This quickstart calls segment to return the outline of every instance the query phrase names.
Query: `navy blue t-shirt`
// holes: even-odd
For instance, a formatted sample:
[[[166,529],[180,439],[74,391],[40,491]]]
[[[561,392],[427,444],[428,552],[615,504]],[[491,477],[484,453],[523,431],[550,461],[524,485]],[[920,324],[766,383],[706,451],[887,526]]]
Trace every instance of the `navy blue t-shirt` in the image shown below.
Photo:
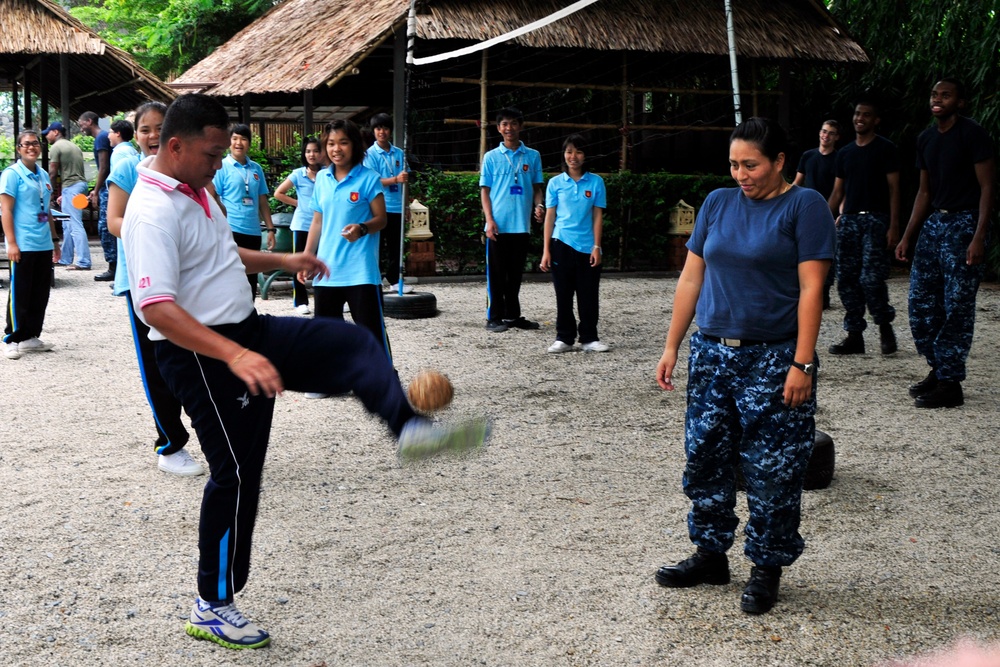
[[[875,212],[888,214],[890,210],[889,194],[887,174],[899,172],[899,161],[895,145],[883,137],[876,135],[875,139],[864,146],[858,146],[855,141],[838,150],[836,160],[836,177],[844,180],[845,192],[844,213]]]
[[[834,186],[835,176],[836,151],[824,155],[817,149],[812,149],[802,154],[796,172],[804,174],[804,187],[815,190],[821,194],[825,199],[829,199]]]
[[[706,265],[704,280],[696,308],[696,322],[703,333],[719,337],[772,340],[794,337],[798,328],[797,312],[799,295],[798,264],[811,260],[831,260],[834,255],[835,227],[827,202],[814,190],[793,186],[788,192],[768,200],[753,200],[744,195],[739,188],[719,189],[709,195],[698,214],[693,232],[687,246],[690,251],[704,259]]]
[[[108,132],[101,130],[95,138],[93,151],[95,163],[95,166],[99,167],[100,163],[99,158],[99,153],[106,150],[108,153],[109,167],[110,165],[110,157],[111,147]],[[102,187],[102,191],[106,191],[109,186],[106,180]]]
[[[951,129],[943,133],[939,132],[936,124],[919,135],[917,142],[917,168],[928,171],[933,208],[951,211],[978,210],[980,201],[980,187],[974,165],[993,157],[992,141],[986,131],[974,120],[959,116]]]

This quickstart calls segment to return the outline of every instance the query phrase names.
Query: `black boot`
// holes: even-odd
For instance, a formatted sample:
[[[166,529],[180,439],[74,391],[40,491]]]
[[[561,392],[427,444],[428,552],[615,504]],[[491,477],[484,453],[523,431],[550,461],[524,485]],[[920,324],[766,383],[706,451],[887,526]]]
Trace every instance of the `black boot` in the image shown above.
[[[939,380],[934,388],[924,394],[917,396],[915,400],[915,406],[919,408],[940,408],[957,407],[964,404],[964,396],[960,381],[948,380]]]
[[[674,565],[666,565],[659,568],[655,577],[658,584],[667,587],[692,587],[703,583],[713,585],[724,585],[729,583],[730,575],[727,555],[723,553],[714,553],[699,548],[692,556]]]
[[[94,280],[101,282],[113,281],[115,277],[116,271],[116,261],[111,261],[108,266],[108,270],[102,273],[98,274],[94,276]]]
[[[932,369],[925,379],[910,386],[908,390],[910,396],[915,398],[928,393],[936,387],[938,383],[938,380],[935,369]]]
[[[884,355],[894,354],[898,349],[897,340],[892,326],[889,322],[884,324],[880,325],[880,341],[881,353]]]
[[[865,345],[862,332],[858,331],[850,331],[845,338],[839,343],[830,346],[829,351],[831,354],[838,355],[865,354]]]
[[[750,578],[741,597],[741,608],[744,612],[752,614],[762,614],[768,612],[774,605],[777,600],[782,570],[781,567],[770,567],[756,566],[752,568]]]

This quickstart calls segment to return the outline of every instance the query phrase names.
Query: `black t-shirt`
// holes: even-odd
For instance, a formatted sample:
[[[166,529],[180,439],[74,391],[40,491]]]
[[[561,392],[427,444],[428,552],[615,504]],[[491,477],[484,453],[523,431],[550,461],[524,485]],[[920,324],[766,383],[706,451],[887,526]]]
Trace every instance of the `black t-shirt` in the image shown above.
[[[875,212],[888,214],[890,210],[888,185],[886,175],[899,172],[899,161],[895,145],[884,137],[876,136],[874,140],[864,146],[858,146],[856,142],[852,142],[838,151],[836,157],[836,177],[844,180],[845,192],[844,213]]]
[[[943,133],[939,132],[936,124],[920,134],[917,141],[917,167],[928,172],[930,183],[931,203],[933,208],[951,211],[978,210],[981,191],[974,165],[994,157],[992,143],[986,131],[974,120],[959,116],[951,129]]]
[[[818,149],[811,149],[802,154],[796,172],[804,174],[804,187],[818,191],[825,199],[829,199],[833,189],[836,173],[835,174],[836,151],[826,155],[822,154]]]

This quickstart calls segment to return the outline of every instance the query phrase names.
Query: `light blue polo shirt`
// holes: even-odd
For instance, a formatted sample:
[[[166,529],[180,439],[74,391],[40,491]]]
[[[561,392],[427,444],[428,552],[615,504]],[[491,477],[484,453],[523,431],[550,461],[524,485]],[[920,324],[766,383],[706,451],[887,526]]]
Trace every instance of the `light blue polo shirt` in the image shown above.
[[[133,151],[132,155],[128,154],[116,161],[106,182],[115,184],[130,196],[138,179],[137,165],[144,157]],[[121,238],[116,238],[119,266],[122,270],[116,271],[113,286],[113,293],[117,296],[122,295],[130,289],[128,280],[127,261],[124,244]]]
[[[376,141],[366,152],[363,165],[377,173],[380,178],[391,178],[403,171],[405,162],[403,153],[401,149],[391,144],[388,151],[382,149]],[[402,213],[402,184],[392,184],[383,188],[383,193],[385,197],[387,213]]]
[[[593,211],[595,207],[603,209],[607,208],[605,183],[601,177],[586,171],[577,182],[567,173],[560,174],[550,179],[547,186],[545,202],[547,208],[556,208],[556,216],[553,237],[570,246],[575,250],[590,255],[595,244],[593,225]]]
[[[305,232],[309,230],[313,216],[313,212],[310,207],[310,203],[314,189],[314,181],[309,178],[307,174],[308,168],[304,166],[294,170],[288,177],[296,191],[296,197],[298,204],[295,208],[290,226],[291,231]]]
[[[270,194],[263,170],[259,164],[248,158],[245,166],[230,156],[227,156],[222,162],[222,167],[217,171],[213,181],[216,190],[226,209],[228,221],[233,232],[250,235],[260,235],[259,196]],[[245,197],[251,203],[244,204]]]
[[[358,163],[339,184],[335,178],[333,164],[318,173],[309,208],[322,214],[322,230],[316,255],[330,267],[329,277],[314,279],[313,285],[323,287],[339,287],[381,283],[381,274],[379,268],[379,232],[373,232],[351,243],[340,234],[344,227],[350,224],[359,224],[372,219],[371,202],[383,195],[378,174]]]
[[[49,213],[51,194],[51,184],[47,173],[37,163],[34,173],[30,172],[19,159],[15,164],[3,170],[0,176],[0,193],[14,197],[14,226],[16,242],[21,251],[29,252],[38,251],[50,251],[54,249],[49,221],[39,221],[39,213]],[[5,246],[9,242],[5,237]]]
[[[523,142],[513,151],[505,147],[502,143],[496,148],[486,153],[483,160],[479,186],[491,188],[489,195],[492,206],[493,216],[500,233],[529,233],[533,202],[533,185],[543,183],[543,177],[540,153],[533,149],[526,147]]]
[[[139,155],[138,153],[131,143],[123,141],[114,147],[112,150],[110,158],[110,169],[113,171],[116,165],[126,158]]]

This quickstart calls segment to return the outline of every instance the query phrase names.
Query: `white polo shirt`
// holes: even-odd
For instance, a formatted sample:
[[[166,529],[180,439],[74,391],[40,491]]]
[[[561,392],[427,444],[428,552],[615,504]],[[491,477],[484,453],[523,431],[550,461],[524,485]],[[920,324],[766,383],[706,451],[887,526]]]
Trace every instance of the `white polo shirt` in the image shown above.
[[[196,193],[190,187],[156,171],[140,166],[136,185],[129,198],[122,229],[122,237],[128,258],[127,266],[132,297],[140,318],[148,325],[143,314],[143,308],[159,302],[173,301],[201,323],[207,326],[242,322],[253,312],[252,292],[229,225],[220,208],[204,189]],[[165,336],[151,327],[150,340],[164,340]]]

